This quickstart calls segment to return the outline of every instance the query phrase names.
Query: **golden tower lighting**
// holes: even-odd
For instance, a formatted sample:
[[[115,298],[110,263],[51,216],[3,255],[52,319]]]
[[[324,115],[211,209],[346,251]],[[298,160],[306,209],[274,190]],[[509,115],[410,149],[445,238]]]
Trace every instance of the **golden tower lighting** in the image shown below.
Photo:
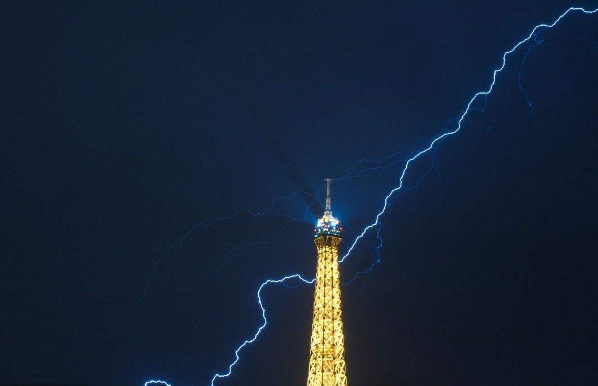
[[[323,217],[318,220],[314,233],[314,239],[317,249],[318,258],[316,276],[310,355],[307,386],[347,386],[346,369],[344,354],[344,338],[342,316],[338,247],[340,243],[342,227],[337,219],[332,216],[330,193],[330,179],[326,179],[327,189],[326,207]]]

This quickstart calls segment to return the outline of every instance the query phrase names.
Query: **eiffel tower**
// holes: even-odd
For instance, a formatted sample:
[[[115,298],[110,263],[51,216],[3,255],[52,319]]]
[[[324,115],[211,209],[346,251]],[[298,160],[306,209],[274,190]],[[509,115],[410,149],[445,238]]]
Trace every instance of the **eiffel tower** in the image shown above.
[[[338,246],[340,245],[342,227],[337,219],[332,216],[330,192],[330,179],[326,179],[327,185],[327,194],[325,211],[323,217],[318,220],[314,233],[314,239],[317,249],[318,258],[316,276],[310,355],[307,386],[347,386],[346,367],[344,355],[344,338],[342,316]]]

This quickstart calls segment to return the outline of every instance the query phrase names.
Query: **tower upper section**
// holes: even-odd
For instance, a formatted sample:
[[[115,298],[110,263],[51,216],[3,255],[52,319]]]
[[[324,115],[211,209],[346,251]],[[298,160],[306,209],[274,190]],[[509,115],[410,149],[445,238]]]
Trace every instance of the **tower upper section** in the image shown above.
[[[318,237],[323,235],[327,235],[341,237],[342,227],[340,224],[339,220],[335,218],[332,214],[331,207],[331,194],[330,187],[331,179],[327,178],[326,180],[327,186],[327,193],[325,210],[322,218],[318,220],[315,228],[314,229],[314,237]]]

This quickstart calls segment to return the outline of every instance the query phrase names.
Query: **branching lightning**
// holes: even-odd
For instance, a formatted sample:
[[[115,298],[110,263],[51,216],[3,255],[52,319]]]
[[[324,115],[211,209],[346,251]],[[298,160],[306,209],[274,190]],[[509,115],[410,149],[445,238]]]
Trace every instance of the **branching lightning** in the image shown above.
[[[379,223],[377,227],[376,236],[378,243],[372,254],[372,262],[369,267],[365,270],[357,272],[352,279],[342,284],[346,286],[353,284],[352,283],[356,280],[363,275],[368,275],[369,277],[363,285],[360,292],[362,297],[369,303],[369,300],[365,296],[365,290],[371,281],[373,277],[373,273],[374,269],[377,265],[381,263],[381,250],[383,247],[383,242],[381,234],[382,223]]]
[[[501,65],[492,72],[492,79],[488,88],[474,94],[456,121],[456,125],[452,130],[447,129],[442,133],[432,139],[426,147],[412,154],[409,158],[397,160],[398,153],[374,162],[373,167],[368,169],[386,168],[392,166],[400,161],[405,161],[397,185],[385,196],[381,210],[377,213],[373,221],[362,230],[350,246],[346,253],[339,261],[344,262],[350,255],[359,241],[371,230],[376,228],[379,242],[373,264],[361,274],[369,272],[380,262],[379,253],[382,246],[382,240],[380,236],[381,218],[386,211],[392,196],[404,187],[404,179],[411,163],[436,148],[441,141],[459,132],[465,119],[471,111],[481,111],[472,105],[482,97],[486,103],[486,98],[493,90],[497,80],[497,75],[501,73],[506,65],[508,56],[515,52],[518,48],[534,39],[535,44],[528,48],[524,61],[532,50],[538,46],[542,41],[538,40],[538,33],[542,30],[552,28],[571,12],[581,12],[585,14],[593,14],[598,12],[598,8],[589,10],[579,7],[571,7],[564,12],[550,24],[537,24],[526,37],[518,42],[511,48],[503,53]],[[240,352],[247,346],[253,343],[267,325],[266,310],[262,301],[261,294],[263,289],[270,284],[281,284],[286,285],[287,280],[298,280],[307,284],[313,283],[316,279],[306,279],[297,273],[278,279],[268,279],[259,286],[257,293],[257,301],[262,311],[262,318],[263,322],[252,337],[241,344],[235,351],[235,359],[230,363],[226,372],[214,374],[209,385],[214,386],[216,381],[230,376],[234,367],[240,359]],[[195,226],[182,238],[180,242],[162,252],[154,264],[154,269],[147,283],[146,288],[164,254],[182,244],[187,236],[199,226],[205,226],[203,222]],[[373,162],[368,160],[361,160],[352,168],[348,169],[345,175],[336,180],[355,177],[352,173],[352,169],[363,163]],[[156,380],[145,382],[145,386],[156,384],[171,386],[164,381]],[[526,102],[532,107],[524,87],[520,81],[520,86],[525,93]],[[243,209],[229,218],[216,220],[221,221],[236,217]],[[390,161],[390,165],[379,166],[385,161]],[[519,71],[520,77],[523,67],[523,63]],[[143,296],[136,301],[142,300],[145,295],[145,290]]]
[[[258,337],[267,324],[266,311],[261,298],[261,292],[264,287],[270,284],[274,284],[283,283],[288,280],[293,279],[297,279],[302,281],[307,284],[312,284],[316,279],[306,279],[297,273],[292,275],[286,276],[280,279],[269,279],[261,284],[257,292],[258,303],[262,311],[262,316],[263,322],[252,338],[244,341],[235,351],[235,360],[230,364],[226,373],[220,374],[218,373],[214,375],[211,381],[212,386],[216,380],[221,378],[225,378],[231,375],[233,367],[235,366],[240,359],[239,353],[244,347],[253,343]]]
[[[524,68],[526,62],[531,52],[538,47],[543,44],[544,41],[540,39],[536,33],[534,36],[534,44],[530,45],[520,65],[518,76],[518,81],[519,87],[522,91],[524,95],[524,98],[528,105],[530,109],[530,114],[529,112],[528,118],[532,116],[534,111],[532,103],[531,103],[527,89],[523,86],[522,75]]]
[[[363,159],[356,162],[355,165],[347,169],[344,175],[332,181],[336,183],[346,179],[350,179],[357,178],[361,177],[365,172],[383,170],[388,169],[394,166],[398,163],[406,161],[409,157],[399,152],[390,155],[377,160]],[[372,166],[362,168],[356,173],[353,172],[362,164],[368,164]],[[320,186],[323,187],[324,185]]]
[[[534,43],[528,47],[528,49],[520,65],[518,76],[519,87],[524,95],[524,98],[530,109],[529,117],[533,116],[534,109],[531,101],[532,99],[523,83],[523,76],[524,68],[531,53],[544,43],[544,40],[540,39],[539,33],[534,35]],[[584,38],[564,33],[559,33],[559,35],[585,42],[591,43],[594,47],[586,54],[571,79],[562,87],[553,89],[547,94],[550,95],[554,92],[563,92],[572,84],[584,67],[586,62],[591,54],[592,54],[598,50],[598,40],[596,41],[588,38]],[[534,99],[541,99],[537,97]]]
[[[387,194],[384,200],[384,204],[382,208],[375,218],[375,221],[365,227],[361,233],[355,240],[344,256],[340,260],[341,264],[347,258],[355,247],[358,241],[371,229],[377,226],[388,205],[389,200],[393,194],[402,188],[405,175],[411,163],[434,148],[435,145],[444,139],[457,133],[461,130],[463,121],[472,108],[472,104],[480,97],[485,97],[489,95],[494,88],[498,74],[502,72],[506,65],[507,57],[528,41],[534,37],[539,30],[552,28],[556,25],[568,14],[575,11],[580,11],[586,14],[592,14],[598,12],[598,8],[591,10],[587,10],[580,7],[571,7],[563,13],[551,24],[539,24],[534,27],[527,37],[517,43],[510,49],[503,53],[501,66],[493,71],[492,80],[489,86],[486,90],[478,91],[469,101],[465,109],[460,116],[455,129],[441,134],[432,140],[427,147],[419,151],[406,162],[399,179],[399,184]]]
[[[291,199],[300,194],[315,197],[311,205],[317,201],[317,196],[301,190],[297,190],[289,195],[276,197],[265,210],[257,212],[244,208],[239,209],[232,215],[215,219],[210,222],[199,222],[194,225],[180,238],[178,242],[161,251],[153,262],[151,271],[144,285],[143,291],[136,299],[127,302],[120,300],[109,299],[95,294],[96,299],[119,305],[124,307],[128,307],[138,303],[145,299],[149,287],[155,275],[159,265],[167,254],[173,250],[182,246],[190,235],[200,228],[210,228],[217,224],[233,220],[242,214],[248,214],[255,218],[268,215],[279,201]],[[292,222],[299,220],[301,218],[293,218],[286,223],[283,227],[272,239],[261,242],[243,244],[235,247],[225,254],[228,256],[241,247],[248,245],[267,245],[273,239],[279,236],[288,225]],[[309,205],[305,211],[309,209]]]

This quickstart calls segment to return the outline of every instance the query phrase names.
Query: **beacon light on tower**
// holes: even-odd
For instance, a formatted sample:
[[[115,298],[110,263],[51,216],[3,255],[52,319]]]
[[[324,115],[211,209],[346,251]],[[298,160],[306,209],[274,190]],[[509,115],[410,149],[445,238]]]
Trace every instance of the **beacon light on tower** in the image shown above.
[[[322,218],[318,219],[316,226],[314,229],[314,238],[322,235],[329,235],[340,236],[343,229],[340,225],[339,220],[332,216],[331,205],[330,189],[330,185],[331,179],[326,179],[327,185],[327,194],[325,211]]]

